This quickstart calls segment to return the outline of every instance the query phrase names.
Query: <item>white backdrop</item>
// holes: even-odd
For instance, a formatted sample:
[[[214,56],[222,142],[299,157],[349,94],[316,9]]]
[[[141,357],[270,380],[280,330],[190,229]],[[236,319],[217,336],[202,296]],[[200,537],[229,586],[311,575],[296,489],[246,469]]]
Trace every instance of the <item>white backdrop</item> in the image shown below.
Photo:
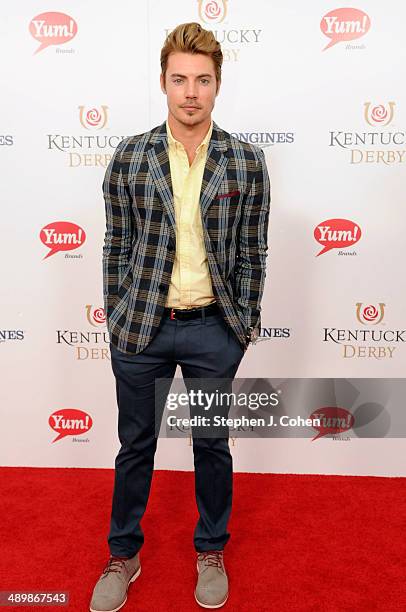
[[[406,358],[404,248],[405,214],[406,113],[404,25],[406,10],[399,2],[358,1],[352,10],[323,1],[282,3],[196,0],[119,2],[74,1],[52,5],[26,0],[3,11],[0,35],[2,85],[0,143],[3,200],[0,251],[2,270],[0,328],[2,441],[0,459],[2,465],[112,467],[118,447],[115,387],[108,354],[108,340],[103,316],[101,256],[106,221],[100,183],[115,147],[124,136],[141,133],[166,120],[166,99],[159,87],[159,55],[166,33],[181,22],[196,21],[217,32],[225,57],[222,86],[212,118],[224,129],[265,148],[272,186],[268,270],[263,304],[261,340],[246,353],[237,377],[290,378],[404,378]],[[396,475],[406,475],[404,439],[334,439],[327,435],[320,439],[232,440],[234,467],[236,471]],[[193,469],[192,450],[188,439],[159,440],[156,468]],[[83,428],[55,441],[64,421],[81,418]],[[326,242],[316,242],[331,230],[334,248],[318,256]],[[69,233],[70,250],[50,249]],[[338,242],[340,231],[350,229],[345,245]],[[368,332],[355,339],[355,329]]]

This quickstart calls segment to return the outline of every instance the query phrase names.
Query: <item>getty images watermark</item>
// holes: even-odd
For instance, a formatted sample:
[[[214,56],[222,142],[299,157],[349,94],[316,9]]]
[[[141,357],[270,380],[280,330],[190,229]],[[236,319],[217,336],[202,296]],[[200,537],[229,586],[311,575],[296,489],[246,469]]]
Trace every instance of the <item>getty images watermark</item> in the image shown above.
[[[216,390],[212,392],[191,389],[187,392],[169,393],[166,403],[167,411],[179,411],[179,407],[188,407],[201,410],[205,413],[189,417],[177,416],[177,414],[168,414],[165,422],[171,427],[197,427],[226,426],[235,428],[252,426],[269,427],[278,425],[283,426],[299,427],[315,425],[320,426],[320,419],[316,418],[289,417],[288,415],[282,415],[277,418],[271,412],[266,418],[257,416],[226,416],[220,413],[224,408],[228,410],[232,407],[245,408],[249,411],[255,412],[260,408],[268,408],[278,406],[279,402],[279,394],[275,392],[269,394],[265,393],[237,393]]]
[[[192,435],[196,437],[228,437],[267,438],[309,438],[314,441],[324,437],[347,441],[354,437],[363,438],[406,437],[406,412],[403,408],[406,391],[406,379],[275,379],[253,378],[224,379],[208,378],[200,379],[176,378],[172,379],[157,379],[155,386],[155,437],[183,437]]]
[[[196,437],[227,437],[230,432],[240,437],[273,437],[269,430],[278,430],[285,428],[316,428],[321,426],[321,419],[315,414],[290,413],[284,410],[283,389],[274,386],[268,379],[226,379],[212,378],[196,379],[187,378],[183,379],[160,379],[156,381],[156,408],[155,435],[163,437],[181,437],[190,432]]]

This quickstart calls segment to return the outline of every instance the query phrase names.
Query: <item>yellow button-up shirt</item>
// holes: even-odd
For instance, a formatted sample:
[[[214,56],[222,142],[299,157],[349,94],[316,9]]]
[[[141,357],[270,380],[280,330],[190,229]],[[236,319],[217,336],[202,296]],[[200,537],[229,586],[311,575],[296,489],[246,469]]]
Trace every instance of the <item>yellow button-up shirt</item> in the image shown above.
[[[197,147],[195,157],[190,167],[187,154],[183,145],[173,137],[167,120],[166,125],[168,140],[169,158],[174,201],[176,228],[176,250],[170,285],[167,297],[166,306],[176,308],[191,308],[206,305],[215,301],[207,259],[203,235],[200,205],[200,194],[208,147],[212,132],[213,122],[201,144]]]

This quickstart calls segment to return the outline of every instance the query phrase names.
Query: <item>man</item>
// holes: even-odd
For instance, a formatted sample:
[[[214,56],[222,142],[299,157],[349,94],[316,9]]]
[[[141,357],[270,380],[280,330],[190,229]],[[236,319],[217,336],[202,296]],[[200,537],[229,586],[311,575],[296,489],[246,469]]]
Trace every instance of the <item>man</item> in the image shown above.
[[[178,364],[185,379],[219,378],[233,379],[248,344],[256,339],[260,325],[260,309],[265,277],[270,194],[269,179],[262,150],[233,138],[212,121],[211,114],[221,82],[222,51],[212,33],[195,23],[179,25],[167,38],[161,53],[161,89],[167,97],[168,117],[166,122],[147,133],[124,139],[119,145],[107,170],[103,186],[106,208],[106,232],[103,253],[104,295],[113,370],[115,376],[119,414],[118,429],[121,447],[115,462],[115,480],[110,531],[108,539],[111,556],[93,592],[90,609],[95,612],[118,610],[125,604],[129,585],[141,572],[139,552],[145,540],[140,524],[147,505],[157,444],[155,433],[155,378],[173,379]],[[194,534],[198,574],[195,597],[200,606],[211,608],[221,607],[228,598],[228,581],[222,552],[231,534],[227,531],[232,499],[232,461],[227,437],[201,438],[193,437],[196,495],[199,517]]]

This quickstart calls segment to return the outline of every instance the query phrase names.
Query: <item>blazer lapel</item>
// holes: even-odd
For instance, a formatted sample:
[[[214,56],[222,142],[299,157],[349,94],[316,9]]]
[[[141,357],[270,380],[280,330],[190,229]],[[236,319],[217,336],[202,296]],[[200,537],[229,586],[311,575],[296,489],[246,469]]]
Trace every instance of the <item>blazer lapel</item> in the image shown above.
[[[147,151],[149,170],[154,181],[156,189],[164,207],[165,212],[171,236],[174,240],[176,239],[175,224],[175,216],[173,190],[171,178],[166,129],[165,121],[154,133],[153,131],[149,141],[152,146]]]
[[[204,171],[200,195],[200,203],[202,220],[206,214],[218,191],[221,182],[224,176],[228,162],[228,158],[226,154],[227,150],[227,145],[223,132],[213,120],[213,125],[212,136],[208,147],[207,158]]]

